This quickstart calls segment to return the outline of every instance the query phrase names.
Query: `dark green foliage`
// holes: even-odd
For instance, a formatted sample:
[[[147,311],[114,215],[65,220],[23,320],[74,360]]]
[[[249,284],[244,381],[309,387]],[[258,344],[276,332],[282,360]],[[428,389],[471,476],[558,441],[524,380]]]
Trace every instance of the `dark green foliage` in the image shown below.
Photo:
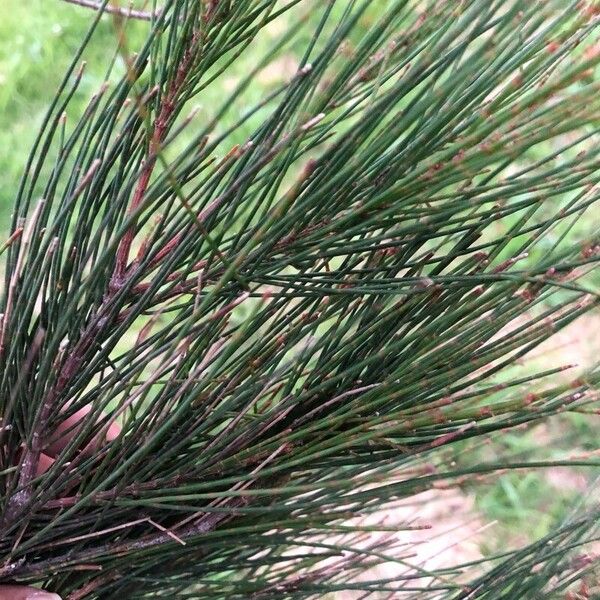
[[[556,464],[599,465],[597,460],[447,464],[440,447],[593,403],[599,375],[595,368],[569,384],[553,377],[566,366],[540,373],[519,369],[516,362],[551,335],[600,303],[593,271],[600,253],[594,213],[599,198],[598,85],[592,74],[600,55],[586,50],[599,29],[595,3],[542,0],[384,1],[167,0],[148,27],[148,39],[141,48],[128,47],[126,19],[114,17],[120,45],[114,59],[127,65],[126,77],[99,90],[76,123],[62,116],[81,79],[84,44],[51,107],[18,190],[6,257],[0,340],[1,474],[3,513],[0,574],[5,581],[37,582],[70,598],[305,598],[345,588],[409,598],[532,598],[561,593],[584,569],[569,552],[595,536],[594,517],[580,512],[557,533],[525,550],[437,573],[425,573],[385,535],[365,546],[361,527],[346,522],[435,485],[502,469],[544,468]],[[221,104],[190,115],[191,106],[213,91],[242,54],[254,52],[262,31],[283,20],[283,35]],[[60,422],[86,405],[93,409],[49,471],[36,477],[38,461]],[[254,100],[256,73],[284,52],[299,56],[297,75]],[[381,558],[403,566],[395,580],[351,582],[356,574]],[[119,438],[89,455],[81,451],[116,420],[123,426]]]

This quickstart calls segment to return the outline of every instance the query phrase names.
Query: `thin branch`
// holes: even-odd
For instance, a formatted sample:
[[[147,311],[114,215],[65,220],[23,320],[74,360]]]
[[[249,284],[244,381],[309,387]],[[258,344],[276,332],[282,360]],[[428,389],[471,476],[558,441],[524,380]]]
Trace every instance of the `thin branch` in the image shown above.
[[[191,39],[173,80],[165,96],[161,101],[160,111],[154,123],[147,156],[144,161],[142,173],[138,182],[129,207],[129,215],[136,212],[144,198],[154,170],[161,147],[169,130],[173,114],[177,106],[177,101],[191,69],[197,57],[195,51],[199,41],[199,32],[196,32]],[[118,289],[125,275],[130,250],[136,232],[132,226],[125,234],[117,250],[115,270],[110,284]]]
[[[243,498],[233,498],[226,503],[223,508],[228,508],[232,512],[210,512],[205,514],[194,523],[178,533],[175,539],[171,530],[155,534],[136,540],[124,542],[120,544],[109,543],[93,547],[83,551],[76,555],[71,551],[63,555],[55,556],[48,559],[39,561],[11,563],[0,568],[0,577],[24,576],[43,572],[49,569],[57,569],[89,559],[96,559],[106,555],[126,555],[133,550],[140,550],[157,547],[166,544],[180,543],[189,539],[212,532],[222,523],[235,515],[235,509],[243,506],[247,501]]]
[[[115,14],[122,17],[150,21],[160,16],[161,11],[151,12],[136,10],[132,8],[122,8],[117,6],[109,5],[102,7],[102,2],[96,2],[92,0],[63,0],[64,2],[98,11],[102,11],[106,13]]]
[[[43,444],[48,417],[57,398],[66,387],[81,366],[85,353],[94,342],[102,329],[101,325],[114,297],[123,285],[129,250],[134,237],[133,228],[126,232],[117,251],[115,271],[104,302],[99,308],[97,314],[85,331],[60,369],[56,384],[48,392],[33,431],[31,447],[27,446],[24,453],[16,492],[9,499],[3,522],[7,523],[21,514],[31,498],[30,484],[35,474]],[[129,211],[134,212],[142,201],[155,165],[157,153],[168,131],[169,122],[176,107],[176,101],[195,59],[194,48],[198,41],[197,33],[192,38],[174,79],[162,103],[160,112],[154,124],[149,152],[143,172],[135,191]],[[74,192],[74,197],[78,196],[89,184],[101,161],[96,160]],[[34,226],[43,202],[41,202],[33,215],[30,230]],[[0,334],[0,354],[5,328],[3,324]],[[15,269],[13,279],[18,275],[20,269]],[[7,322],[5,315],[3,323]]]

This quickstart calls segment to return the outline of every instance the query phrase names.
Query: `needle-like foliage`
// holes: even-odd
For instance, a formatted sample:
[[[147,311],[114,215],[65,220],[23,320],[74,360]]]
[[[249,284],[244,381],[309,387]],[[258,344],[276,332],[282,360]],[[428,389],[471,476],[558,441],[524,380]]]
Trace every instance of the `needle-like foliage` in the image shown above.
[[[565,364],[540,373],[517,367],[532,349],[600,303],[593,269],[600,257],[597,223],[600,96],[594,73],[600,10],[595,2],[556,0],[168,0],[148,6],[136,28],[147,27],[144,45],[130,48],[126,10],[104,15],[108,0],[89,13],[92,27],[53,101],[17,190],[11,228],[2,247],[5,269],[0,308],[0,400],[1,580],[40,584],[72,600],[94,598],[321,598],[338,590],[358,590],[363,598],[560,598],[585,568],[576,548],[596,535],[589,514],[579,513],[546,540],[489,561],[432,572],[414,562],[400,535],[362,520],[381,506],[433,487],[506,468],[523,469],[573,463],[512,461],[448,463],[440,448],[592,403],[600,374],[593,368],[571,382],[556,376]],[[105,84],[74,119],[68,105],[85,75],[84,50],[102,19],[114,19],[118,45]],[[57,426],[86,406],[89,410],[52,466],[40,475],[40,457],[57,439]],[[260,71],[290,52],[298,59],[297,70],[283,85],[256,87]],[[358,575],[380,560],[397,562],[397,577],[380,580]],[[265,31],[281,33],[264,55],[256,49]],[[248,55],[254,68],[233,80],[230,73]],[[98,443],[116,421],[123,430],[107,445]],[[212,105],[192,110],[208,96]],[[588,456],[575,464],[598,465]]]

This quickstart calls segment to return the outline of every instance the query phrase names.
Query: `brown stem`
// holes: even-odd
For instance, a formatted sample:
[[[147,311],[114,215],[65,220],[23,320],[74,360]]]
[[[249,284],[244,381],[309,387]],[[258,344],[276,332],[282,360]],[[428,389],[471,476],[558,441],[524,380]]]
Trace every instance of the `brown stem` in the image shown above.
[[[160,111],[154,123],[153,131],[148,152],[142,172],[134,193],[128,212],[130,216],[138,209],[143,200],[156,164],[159,152],[167,134],[177,104],[177,100],[191,68],[196,60],[196,49],[199,39],[199,34],[195,33],[192,37],[189,45],[178,68],[175,76],[162,102]],[[135,234],[133,225],[125,234],[118,247],[114,274],[111,283],[119,286],[125,273],[131,247]]]
[[[86,329],[60,368],[56,384],[48,391],[33,429],[31,444],[25,448],[21,462],[16,491],[8,501],[3,520],[4,525],[8,525],[24,512],[31,499],[31,482],[36,472],[45,436],[45,428],[53,407],[57,399],[80,368],[87,351],[95,343],[98,334],[106,324],[106,314],[113,300],[125,282],[125,274],[130,249],[135,233],[133,225],[125,234],[118,247],[114,273],[109,283],[107,294],[94,319]],[[162,102],[160,111],[155,121],[148,153],[142,173],[135,190],[129,209],[129,215],[134,214],[142,202],[155,166],[158,153],[169,128],[179,95],[196,58],[196,48],[200,37],[197,32],[192,37],[174,78]],[[86,175],[77,189],[76,194],[80,193],[89,182],[91,176]],[[72,0],[77,3],[89,0]]]
[[[154,18],[158,18],[161,13],[160,11],[152,12],[148,12],[137,10],[130,8],[124,8],[112,5],[108,5],[102,9],[102,4],[103,3],[91,0],[62,0],[68,3],[98,11],[103,10],[103,12],[117,15],[123,17],[150,21]]]
[[[88,596],[96,589],[101,586],[114,580],[120,576],[114,573],[101,576],[91,581],[82,587],[68,595],[67,600],[82,600]]]
[[[65,362],[60,372],[56,385],[49,392],[45,398],[38,416],[34,423],[30,445],[26,445],[20,462],[19,477],[17,483],[17,491],[9,498],[2,521],[5,526],[20,515],[29,503],[31,496],[31,482],[35,475],[43,447],[44,429],[56,398],[66,385],[68,381],[77,371],[82,358],[79,352],[74,351]],[[13,272],[12,280],[19,275],[22,258],[29,239],[44,203],[42,200],[36,208],[33,214],[28,228],[24,234],[23,250],[20,252],[17,264]],[[95,173],[101,164],[101,160],[95,160],[74,191],[73,198],[77,198],[88,186],[91,182]],[[5,332],[4,326],[0,335],[0,351],[1,349],[1,337]],[[86,339],[84,335],[78,345]]]
[[[119,544],[107,543],[89,549],[78,554],[71,552],[35,562],[12,563],[0,568],[0,580],[7,577],[16,578],[21,578],[34,575],[41,575],[50,571],[55,571],[85,561],[94,560],[106,555],[114,556],[121,555],[127,555],[129,552],[158,547],[162,545],[179,543],[168,533],[161,532],[140,539]],[[201,518],[181,531],[177,531],[177,537],[181,540],[185,540],[214,531],[218,525],[234,516],[235,509],[245,505],[247,500],[243,498],[233,498],[223,507],[231,509],[232,513],[217,512],[204,514]]]

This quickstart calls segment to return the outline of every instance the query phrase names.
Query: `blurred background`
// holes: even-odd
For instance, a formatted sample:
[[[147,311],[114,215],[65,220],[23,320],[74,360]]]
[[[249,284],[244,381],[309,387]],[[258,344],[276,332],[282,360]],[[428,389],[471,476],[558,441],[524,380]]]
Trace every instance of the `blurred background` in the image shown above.
[[[458,554],[468,560],[540,537],[566,517],[576,501],[589,492],[597,474],[574,467],[532,472],[522,471],[471,481],[458,488],[431,493],[397,509],[400,522],[412,515],[420,521],[432,524],[435,530],[420,535],[427,544],[423,554],[438,562],[450,551],[454,562]],[[38,128],[55,91],[94,17],[94,11],[59,0],[2,0],[0,27],[0,233],[4,239],[8,230],[12,201]],[[479,458],[494,460],[501,456],[543,459],[600,453],[600,416],[594,413],[562,415],[541,424],[491,437],[484,442],[462,442],[445,451],[447,463],[464,461],[475,452]],[[538,370],[568,363],[577,365],[559,376],[571,382],[584,367],[595,364],[600,350],[600,314],[589,314],[539,348],[524,367]],[[81,85],[69,109],[74,114],[81,114],[90,97],[104,81],[107,66],[115,56],[116,39],[113,19],[105,15],[86,55],[88,63]],[[283,55],[259,73],[245,98],[258,97],[267,89],[289,78],[296,70],[296,56]],[[198,99],[200,109],[209,111],[215,96],[230,92],[254,64],[254,56],[241,56],[233,70],[221,82],[222,90],[211,90],[209,96]],[[142,21],[128,25],[126,45],[132,52],[143,38],[148,25]],[[277,37],[286,23],[279,23],[259,42],[268,50],[269,36]],[[123,72],[119,63],[113,77]]]

